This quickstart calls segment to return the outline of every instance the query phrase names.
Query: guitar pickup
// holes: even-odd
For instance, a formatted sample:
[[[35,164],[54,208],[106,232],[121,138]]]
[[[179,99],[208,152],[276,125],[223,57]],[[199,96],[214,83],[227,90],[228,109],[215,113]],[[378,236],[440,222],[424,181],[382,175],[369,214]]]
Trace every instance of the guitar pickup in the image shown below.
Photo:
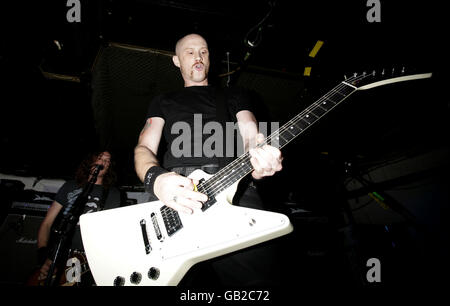
[[[164,223],[166,229],[169,237],[171,236],[183,227],[181,220],[177,211],[167,206],[163,206],[160,210]]]
[[[157,218],[155,213],[151,213],[151,218],[154,228],[156,236],[159,241],[162,241],[163,239],[163,237],[158,223]]]
[[[146,222],[143,218],[140,222],[141,229],[144,243],[146,255],[150,253],[152,249],[149,241],[146,226]]]

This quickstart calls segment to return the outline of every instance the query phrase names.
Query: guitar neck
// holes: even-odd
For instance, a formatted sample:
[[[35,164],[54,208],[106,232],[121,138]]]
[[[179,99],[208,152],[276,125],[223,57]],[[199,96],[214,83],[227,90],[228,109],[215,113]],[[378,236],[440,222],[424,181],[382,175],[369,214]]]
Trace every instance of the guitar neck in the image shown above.
[[[311,105],[266,138],[260,146],[267,144],[280,148],[282,148],[306,130],[358,89],[356,87],[346,82],[342,82]],[[198,189],[211,197],[215,196],[238,181],[253,170],[250,160],[250,154],[246,152],[229,164],[223,168],[208,180],[199,184]]]
[[[341,82],[341,83],[308,107],[269,136],[266,139],[265,143],[269,144],[278,148],[282,148],[305,131],[339,104],[354,92],[358,89],[357,88],[345,82]]]

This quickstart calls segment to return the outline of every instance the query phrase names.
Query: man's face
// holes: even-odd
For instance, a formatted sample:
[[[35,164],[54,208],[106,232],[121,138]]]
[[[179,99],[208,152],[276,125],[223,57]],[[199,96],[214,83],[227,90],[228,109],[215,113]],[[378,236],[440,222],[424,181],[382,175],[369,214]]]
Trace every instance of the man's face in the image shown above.
[[[99,172],[99,176],[103,176],[107,172],[111,162],[111,155],[109,152],[105,151],[105,152],[100,153],[97,158],[94,162],[94,165],[103,165],[104,168]]]
[[[177,45],[176,52],[176,56],[173,57],[173,61],[176,66],[179,67],[183,78],[185,82],[185,87],[203,85],[208,85],[208,74],[210,62],[209,61],[209,50],[206,42],[200,35],[191,34],[181,39]]]

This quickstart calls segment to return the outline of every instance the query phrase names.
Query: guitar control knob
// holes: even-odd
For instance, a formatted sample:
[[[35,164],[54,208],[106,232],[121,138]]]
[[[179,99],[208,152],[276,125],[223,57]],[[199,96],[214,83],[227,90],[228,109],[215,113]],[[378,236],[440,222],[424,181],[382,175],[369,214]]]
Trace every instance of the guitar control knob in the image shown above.
[[[151,267],[148,272],[148,278],[153,280],[157,280],[159,278],[160,274],[160,270],[158,268],[152,267]]]
[[[130,277],[130,281],[131,283],[136,285],[139,284],[142,279],[142,275],[141,274],[137,272],[133,272]]]
[[[113,286],[124,286],[125,283],[125,279],[123,277],[119,276],[117,276],[114,280]]]

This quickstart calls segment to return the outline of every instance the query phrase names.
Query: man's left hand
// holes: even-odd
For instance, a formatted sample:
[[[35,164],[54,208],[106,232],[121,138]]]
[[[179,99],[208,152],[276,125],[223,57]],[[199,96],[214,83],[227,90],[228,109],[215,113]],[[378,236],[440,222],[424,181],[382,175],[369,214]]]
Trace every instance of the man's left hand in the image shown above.
[[[249,150],[251,157],[250,161],[255,170],[252,173],[252,177],[255,179],[260,179],[266,176],[271,176],[282,169],[282,162],[283,158],[281,152],[278,148],[266,144],[260,147],[256,147]],[[264,134],[258,134],[256,140],[257,144],[260,144],[264,142]]]

